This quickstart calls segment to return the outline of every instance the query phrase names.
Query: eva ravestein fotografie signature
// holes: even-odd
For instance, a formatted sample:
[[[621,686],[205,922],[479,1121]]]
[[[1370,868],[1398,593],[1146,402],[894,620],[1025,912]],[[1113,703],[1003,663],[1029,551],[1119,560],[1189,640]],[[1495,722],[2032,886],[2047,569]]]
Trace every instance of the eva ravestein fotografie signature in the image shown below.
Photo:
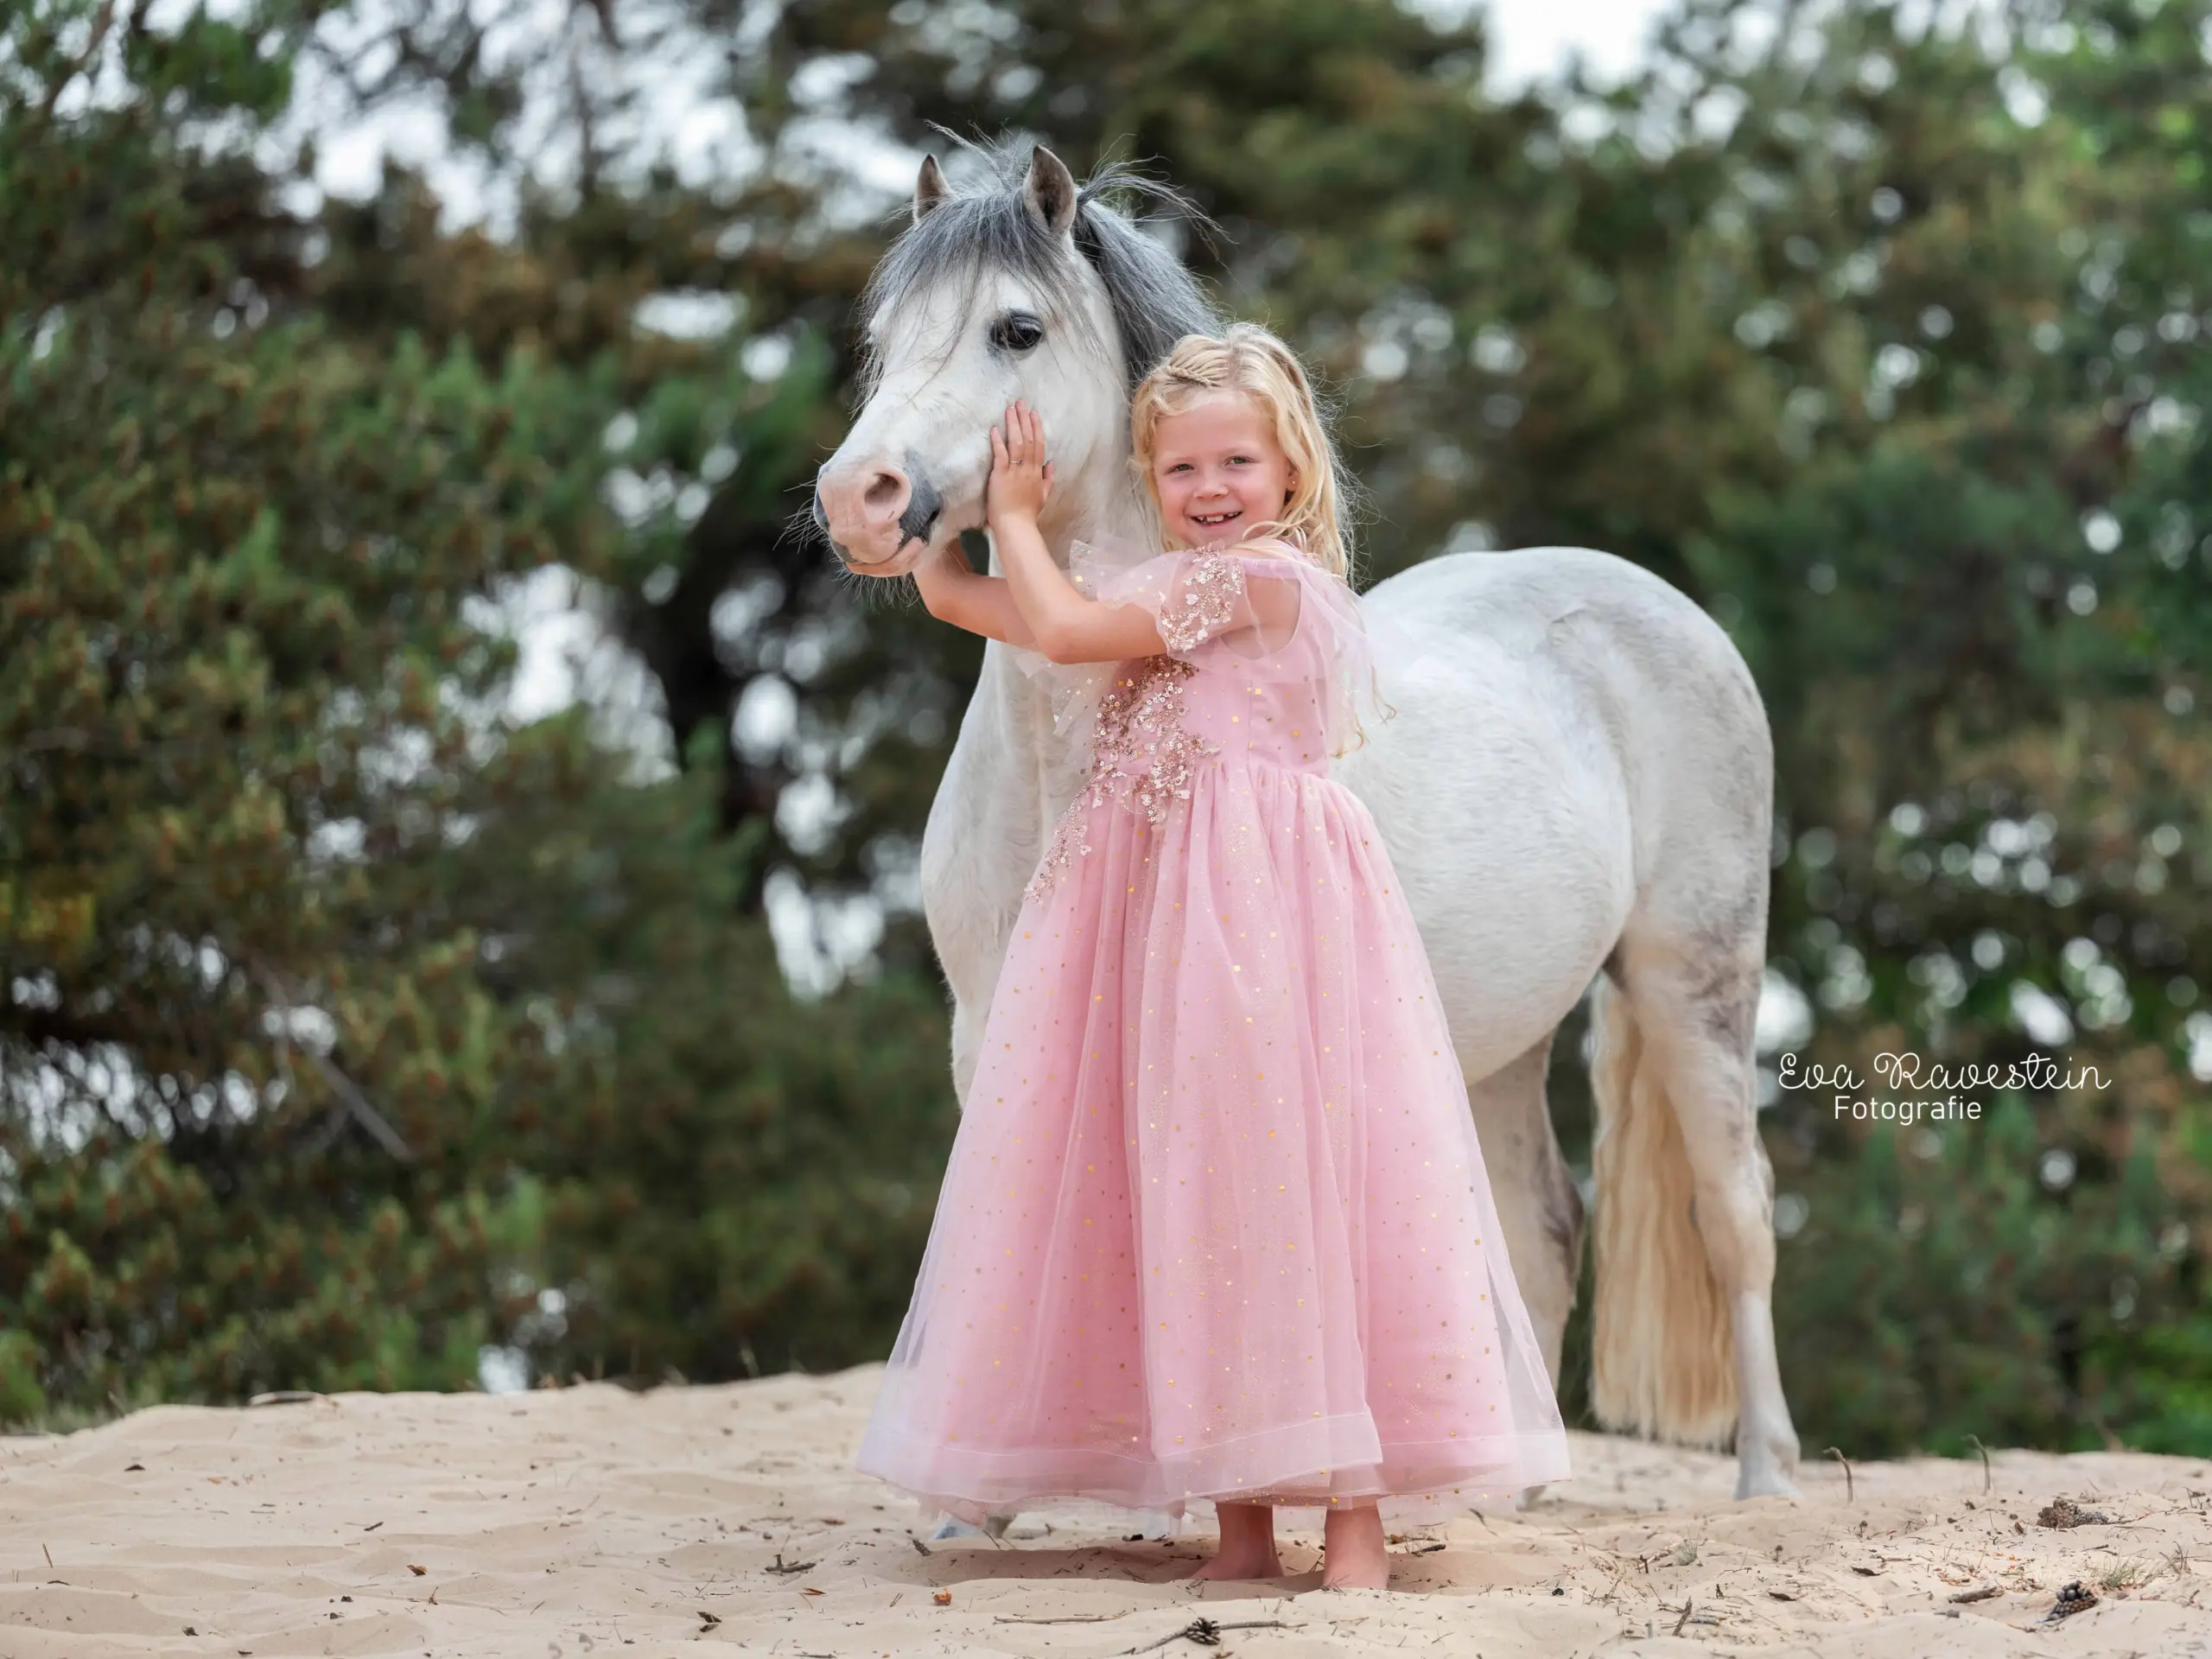
[[[1866,1093],[1866,1085],[1848,1065],[1802,1065],[1795,1052],[1781,1056],[1775,1080],[1781,1090],[1833,1092],[1834,1118],[1904,1123],[1980,1121],[1985,1103],[1974,1091],[2101,1091],[2110,1087],[2095,1065],[2077,1067],[2038,1052],[2012,1063],[1948,1066],[1924,1060],[1916,1052],[1885,1052],[1877,1056],[1872,1067],[1878,1078],[1900,1096],[1883,1099]]]

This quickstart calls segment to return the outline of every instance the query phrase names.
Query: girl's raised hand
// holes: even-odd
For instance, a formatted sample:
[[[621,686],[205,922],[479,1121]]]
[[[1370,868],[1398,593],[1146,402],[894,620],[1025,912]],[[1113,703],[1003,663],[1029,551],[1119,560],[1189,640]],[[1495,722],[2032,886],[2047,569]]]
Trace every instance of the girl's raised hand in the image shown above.
[[[986,490],[986,516],[995,526],[1002,519],[1034,521],[1048,498],[1052,480],[1052,468],[1046,458],[1041,417],[1018,400],[1007,408],[1003,427],[994,427],[991,431],[992,467]]]

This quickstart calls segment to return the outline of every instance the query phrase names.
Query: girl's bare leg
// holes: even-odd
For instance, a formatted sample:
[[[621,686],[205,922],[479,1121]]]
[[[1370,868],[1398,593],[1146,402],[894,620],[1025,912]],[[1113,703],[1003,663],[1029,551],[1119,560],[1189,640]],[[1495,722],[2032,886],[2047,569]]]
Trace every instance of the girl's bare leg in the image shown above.
[[[1344,1507],[1331,1509],[1325,1520],[1325,1560],[1323,1588],[1389,1588],[1389,1568],[1386,1539],[1376,1507]]]
[[[1269,1579],[1284,1576],[1274,1540],[1273,1507],[1268,1504],[1225,1502],[1217,1503],[1220,1542],[1215,1556],[1189,1576],[1192,1580]]]

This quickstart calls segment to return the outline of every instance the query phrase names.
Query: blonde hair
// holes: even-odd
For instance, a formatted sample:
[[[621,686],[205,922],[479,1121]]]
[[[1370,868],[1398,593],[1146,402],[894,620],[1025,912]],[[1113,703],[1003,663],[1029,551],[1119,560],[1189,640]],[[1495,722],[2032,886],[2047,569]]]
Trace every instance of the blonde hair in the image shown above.
[[[1295,473],[1296,483],[1281,517],[1255,529],[1254,534],[1275,533],[1300,546],[1311,561],[1350,582],[1352,538],[1347,510],[1349,486],[1322,413],[1304,369],[1293,352],[1270,331],[1255,324],[1239,322],[1229,326],[1219,337],[1197,334],[1184,336],[1135,389],[1130,410],[1133,461],[1156,520],[1160,512],[1153,470],[1157,428],[1162,417],[1184,413],[1207,396],[1227,390],[1250,397],[1271,423],[1274,438]]]

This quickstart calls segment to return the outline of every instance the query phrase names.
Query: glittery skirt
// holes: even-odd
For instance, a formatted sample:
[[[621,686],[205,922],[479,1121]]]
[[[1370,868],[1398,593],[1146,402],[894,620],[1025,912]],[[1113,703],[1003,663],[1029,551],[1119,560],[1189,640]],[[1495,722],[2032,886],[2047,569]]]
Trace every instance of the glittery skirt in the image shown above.
[[[1461,1077],[1421,942],[1367,809],[1325,776],[1285,767],[1205,763],[1160,823],[1112,803],[1089,804],[1079,857],[1024,905],[1007,953],[917,1284],[859,1452],[858,1467],[970,1522],[1058,1495],[1178,1515],[1199,1500],[1268,1501],[1292,1508],[1376,1503],[1389,1521],[1427,1521],[1570,1472],[1560,1415],[1508,1261]]]

